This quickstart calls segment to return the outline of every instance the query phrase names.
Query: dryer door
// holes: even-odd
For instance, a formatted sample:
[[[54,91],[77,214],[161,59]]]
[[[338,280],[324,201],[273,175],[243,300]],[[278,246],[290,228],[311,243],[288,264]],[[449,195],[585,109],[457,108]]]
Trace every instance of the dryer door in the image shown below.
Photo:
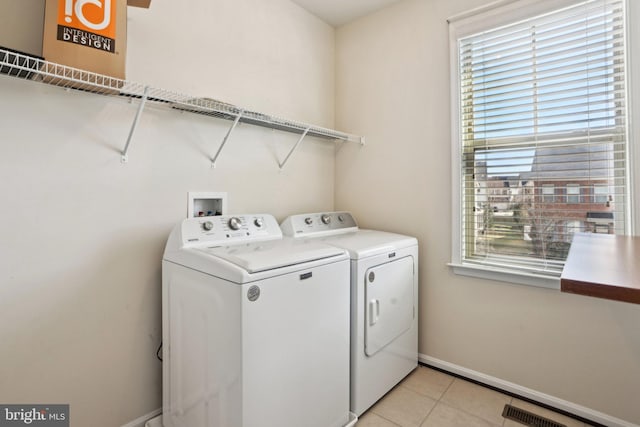
[[[365,273],[365,355],[372,356],[411,327],[414,315],[414,259],[410,256],[399,259],[370,268]]]

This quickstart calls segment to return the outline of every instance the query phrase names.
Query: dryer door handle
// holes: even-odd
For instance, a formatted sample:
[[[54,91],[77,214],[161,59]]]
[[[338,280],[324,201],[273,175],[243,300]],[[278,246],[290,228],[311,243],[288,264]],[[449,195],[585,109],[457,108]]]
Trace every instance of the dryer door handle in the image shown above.
[[[372,299],[369,303],[369,322],[370,326],[372,326],[376,324],[379,318],[380,312],[380,301],[377,299]]]

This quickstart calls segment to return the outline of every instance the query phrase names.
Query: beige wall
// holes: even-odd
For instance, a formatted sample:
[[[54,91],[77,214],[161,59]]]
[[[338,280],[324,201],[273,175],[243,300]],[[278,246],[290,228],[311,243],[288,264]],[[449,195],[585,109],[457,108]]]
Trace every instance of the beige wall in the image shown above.
[[[327,126],[334,126],[334,29],[288,0],[264,1],[249,0],[217,1],[192,0],[175,2],[154,0],[151,9],[129,8],[128,28],[129,34],[127,65],[128,78],[149,83],[154,86],[217,99],[271,114]]]
[[[45,0],[11,0],[2,2],[0,6],[0,46],[39,56],[42,56],[42,42],[44,18],[44,8]]]
[[[168,232],[186,213],[187,191],[227,191],[230,212],[270,212],[281,220],[290,213],[332,209],[334,193],[334,144],[308,137],[281,173],[277,167],[298,136],[242,124],[232,135],[213,170],[208,159],[218,147],[230,123],[151,106],[145,110],[132,142],[127,165],[120,162],[120,155],[138,104],[0,76],[0,193],[2,200],[0,225],[0,403],[71,403],[71,426],[115,427],[161,407],[161,365],[154,355],[161,339],[161,258]],[[196,0],[174,2],[154,1],[150,10],[130,9],[128,72],[130,79],[201,96],[217,97],[245,106],[320,125],[333,126],[334,102],[334,30],[287,0],[254,0],[226,1]]]
[[[640,326],[640,306],[559,293],[559,291],[457,276],[447,266],[451,252],[451,198],[455,190],[451,186],[450,82],[447,17],[486,4],[490,0],[407,0],[380,12],[338,29],[336,35],[336,114],[338,127],[366,135],[367,147],[346,146],[338,152],[336,166],[336,208],[352,211],[363,226],[417,235],[420,245],[420,352],[425,355],[571,402],[640,425]]]

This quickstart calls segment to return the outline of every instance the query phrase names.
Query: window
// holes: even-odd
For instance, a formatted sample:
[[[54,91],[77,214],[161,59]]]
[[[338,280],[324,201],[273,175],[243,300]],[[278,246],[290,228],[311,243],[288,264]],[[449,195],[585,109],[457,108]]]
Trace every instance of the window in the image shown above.
[[[576,204],[580,203],[580,186],[577,184],[567,184],[566,188],[566,192],[567,196],[566,202],[570,204]]]
[[[551,203],[555,202],[555,185],[551,184],[542,184],[542,201],[545,203]]]
[[[609,189],[607,185],[603,184],[594,184],[593,191],[594,198],[593,202],[597,204],[606,204],[609,200]]]
[[[450,24],[453,66],[459,78],[454,83],[454,170],[458,171],[459,196],[455,201],[453,266],[552,280],[560,276],[568,250],[568,235],[582,228],[581,224],[595,211],[615,216],[614,233],[626,233],[630,211],[627,180],[627,128],[624,0],[520,0],[454,19]],[[588,204],[590,190],[601,205]],[[495,189],[508,189],[497,196]]]

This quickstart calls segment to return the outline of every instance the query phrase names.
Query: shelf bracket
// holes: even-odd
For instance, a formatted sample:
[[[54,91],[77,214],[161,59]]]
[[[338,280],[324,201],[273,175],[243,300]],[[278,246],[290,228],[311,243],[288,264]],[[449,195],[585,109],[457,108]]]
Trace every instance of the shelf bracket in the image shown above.
[[[289,159],[290,157],[300,144],[310,130],[310,127],[307,127],[302,134],[291,150],[289,152],[285,158],[279,165],[280,171],[282,171],[285,165]]]
[[[133,135],[138,125],[143,110],[148,97],[149,86],[145,86],[143,94],[137,111],[126,142],[124,149],[121,154],[121,161],[125,164],[128,160],[128,152]]]
[[[223,148],[227,142],[231,134],[238,124],[244,112],[242,109],[236,116],[231,126],[228,130],[223,140],[215,154],[211,159],[211,167],[214,168],[216,167],[216,162]]]

